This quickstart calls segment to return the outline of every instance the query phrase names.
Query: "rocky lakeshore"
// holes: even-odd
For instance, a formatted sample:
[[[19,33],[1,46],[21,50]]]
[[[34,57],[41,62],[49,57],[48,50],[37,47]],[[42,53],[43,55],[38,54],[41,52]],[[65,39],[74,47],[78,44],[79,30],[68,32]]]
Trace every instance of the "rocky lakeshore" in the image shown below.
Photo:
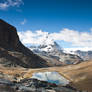
[[[50,83],[46,81],[41,81],[37,79],[31,78],[29,79],[24,79],[18,82],[14,81],[11,82],[11,81],[3,79],[0,79],[0,92],[82,92],[80,91],[79,91],[72,87],[68,85],[64,86],[53,84],[55,83]]]

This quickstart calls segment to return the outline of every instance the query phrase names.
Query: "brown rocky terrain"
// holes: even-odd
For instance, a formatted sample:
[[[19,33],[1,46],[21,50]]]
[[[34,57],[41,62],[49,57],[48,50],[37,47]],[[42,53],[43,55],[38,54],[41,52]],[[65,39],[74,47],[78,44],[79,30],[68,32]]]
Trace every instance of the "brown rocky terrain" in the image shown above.
[[[70,81],[70,84],[68,85],[72,86],[72,87],[77,89],[78,90],[82,90],[80,91],[76,91],[79,92],[92,92],[92,86],[91,88],[92,82],[92,73],[91,75],[92,69],[91,70],[92,66],[92,61],[86,61],[88,62],[83,62],[79,64],[74,65],[70,65],[61,67],[55,67],[43,68],[33,69],[29,68],[31,69],[21,68],[10,68],[0,67],[0,79],[4,78],[4,79],[12,81],[16,81],[18,82],[24,79],[28,79],[31,78],[34,73],[39,72],[49,72],[47,71],[52,72],[54,71],[57,72],[61,75],[63,76]],[[62,91],[65,92],[73,92],[71,91]],[[56,92],[58,92],[57,90]]]

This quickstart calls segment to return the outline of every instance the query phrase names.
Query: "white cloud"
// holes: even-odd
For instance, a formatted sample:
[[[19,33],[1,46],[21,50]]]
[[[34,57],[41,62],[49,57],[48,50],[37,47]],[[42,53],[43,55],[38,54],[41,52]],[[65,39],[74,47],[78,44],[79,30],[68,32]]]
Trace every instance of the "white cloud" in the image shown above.
[[[19,24],[23,25],[28,21],[25,19]]]
[[[45,38],[48,33],[49,32],[44,32],[40,30],[38,30],[34,32],[33,32],[29,30],[28,30],[24,32],[18,32],[20,38],[23,44],[33,44],[37,45],[35,44],[39,45],[41,42],[42,44]]]
[[[0,8],[1,10],[5,10],[10,7],[19,7],[22,3],[23,5],[23,1],[21,0],[1,0],[4,1],[0,3]]]
[[[71,46],[75,46],[88,47],[92,47],[92,32],[88,33],[89,32],[79,32],[75,30],[65,29],[62,30],[58,33],[52,33],[51,35],[54,40],[62,40],[66,42],[69,42],[73,45]]]
[[[43,43],[45,41],[43,40],[47,38],[45,37],[49,34],[49,40],[50,39],[52,39],[56,41],[62,41],[66,42],[71,43],[72,47],[77,47],[75,46],[80,47],[88,47],[89,48],[90,47],[91,49],[92,45],[92,32],[91,31],[89,32],[80,32],[75,30],[71,30],[66,28],[64,29],[59,32],[51,33],[50,35],[48,32],[43,32],[42,30],[38,30],[34,32],[30,31],[30,30],[23,32],[19,32],[19,34],[21,41],[25,44],[34,44],[38,45]]]

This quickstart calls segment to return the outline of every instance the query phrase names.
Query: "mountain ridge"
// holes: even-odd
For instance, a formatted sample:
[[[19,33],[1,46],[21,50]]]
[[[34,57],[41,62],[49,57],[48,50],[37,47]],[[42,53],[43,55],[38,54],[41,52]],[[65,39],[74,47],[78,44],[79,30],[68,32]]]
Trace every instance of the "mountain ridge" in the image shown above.
[[[0,64],[4,66],[11,67],[9,66],[17,67],[17,66],[29,68],[36,68],[40,67],[39,68],[43,67],[47,67],[48,66],[46,61],[42,58],[35,54],[22,44],[20,40],[19,41],[19,37],[17,33],[17,29],[13,26],[4,21],[5,20],[0,19]]]

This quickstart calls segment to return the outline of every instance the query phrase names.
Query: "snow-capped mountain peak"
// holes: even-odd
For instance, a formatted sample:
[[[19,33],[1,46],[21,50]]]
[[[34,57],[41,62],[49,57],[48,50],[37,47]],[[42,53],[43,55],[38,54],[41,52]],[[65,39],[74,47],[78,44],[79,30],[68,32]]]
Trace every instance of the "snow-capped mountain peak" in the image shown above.
[[[70,54],[64,53],[64,50],[59,46],[57,42],[56,42],[52,39],[51,38],[49,34],[47,35],[46,36],[43,40],[43,42],[38,46],[33,47],[35,46],[32,47],[32,45],[30,48],[33,52],[37,54],[43,58],[47,61],[49,61],[47,62],[53,66],[60,65],[75,64],[82,62],[82,60],[79,56]]]
[[[34,51],[35,49],[36,52],[40,52],[38,51],[43,52],[43,51],[46,52],[56,52],[57,51],[62,52],[62,50],[60,46],[52,39],[51,39],[49,34],[47,34],[42,43],[38,46],[34,47],[30,47],[30,49]]]
[[[61,51],[61,47],[55,42],[53,40],[53,43],[40,45],[38,48],[42,51],[48,52],[57,51],[55,50]]]

